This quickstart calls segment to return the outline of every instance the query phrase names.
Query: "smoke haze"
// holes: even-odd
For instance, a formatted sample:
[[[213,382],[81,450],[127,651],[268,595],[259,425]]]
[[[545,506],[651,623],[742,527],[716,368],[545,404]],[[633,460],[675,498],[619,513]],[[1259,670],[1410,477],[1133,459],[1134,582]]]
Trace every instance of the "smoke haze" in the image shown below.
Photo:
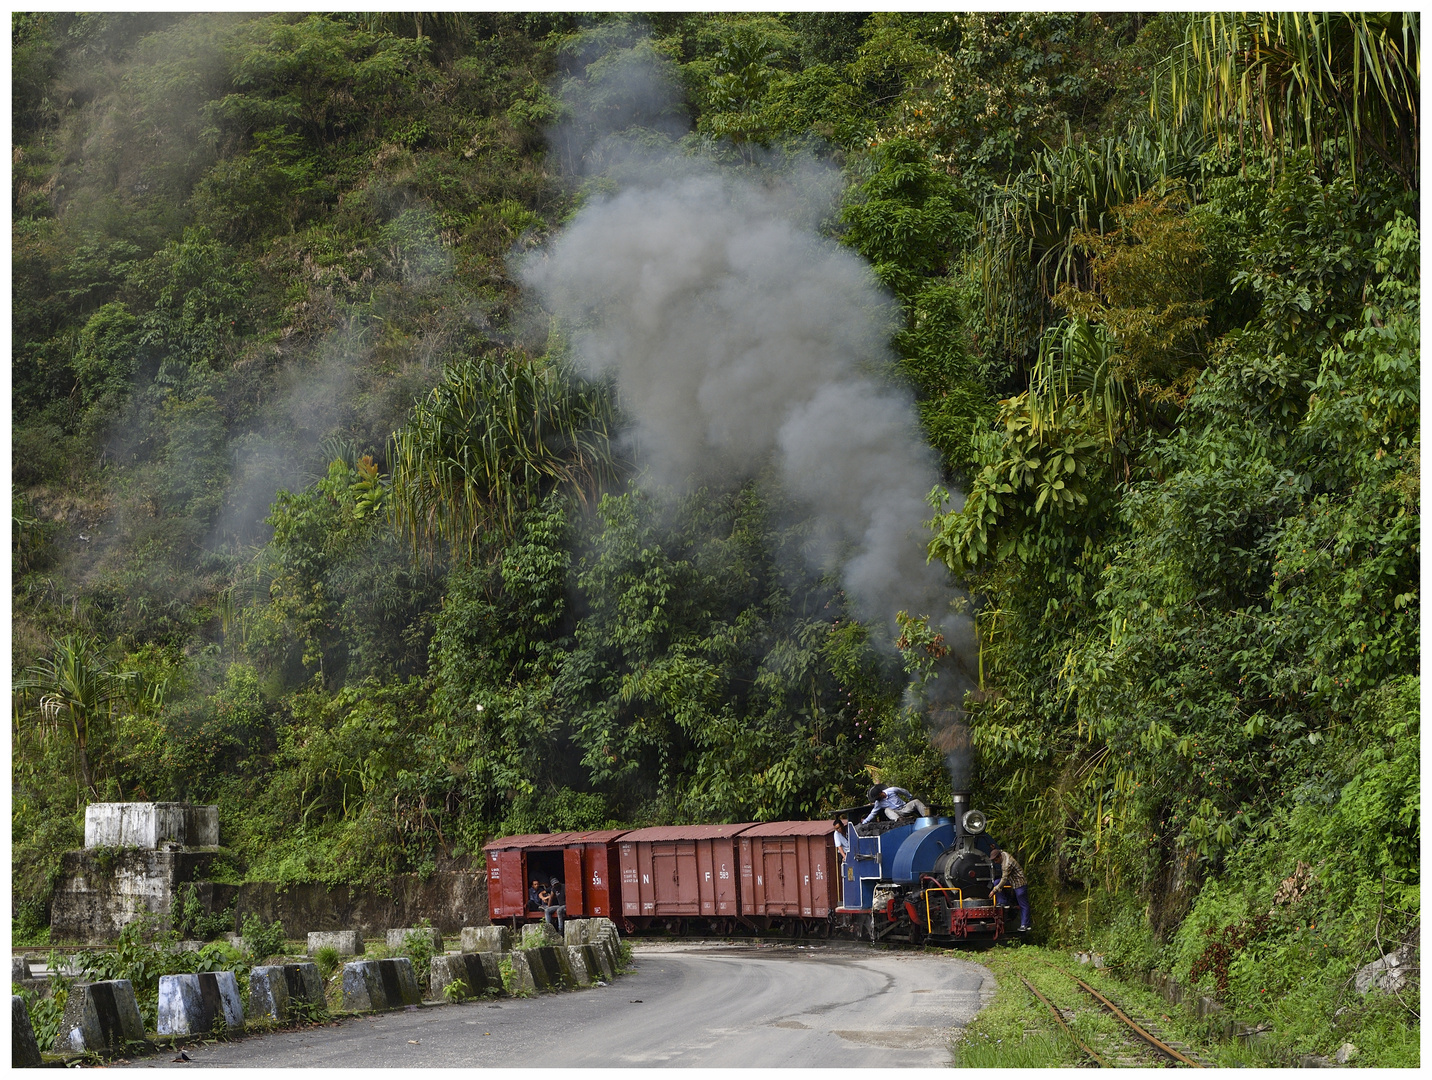
[[[891,629],[898,609],[928,615],[952,643],[968,636],[967,621],[954,614],[943,567],[926,565],[925,494],[940,480],[934,454],[921,438],[911,393],[883,378],[893,359],[886,343],[899,311],[859,256],[819,236],[777,190],[687,164],[682,174],[659,169],[614,196],[588,205],[544,252],[523,262],[519,275],[571,327],[573,357],[591,378],[614,376],[621,406],[631,421],[630,446],[654,482],[679,488],[714,478],[748,477],[771,465],[785,490],[813,514],[819,536],[817,562],[836,561],[854,611],[865,621]]]

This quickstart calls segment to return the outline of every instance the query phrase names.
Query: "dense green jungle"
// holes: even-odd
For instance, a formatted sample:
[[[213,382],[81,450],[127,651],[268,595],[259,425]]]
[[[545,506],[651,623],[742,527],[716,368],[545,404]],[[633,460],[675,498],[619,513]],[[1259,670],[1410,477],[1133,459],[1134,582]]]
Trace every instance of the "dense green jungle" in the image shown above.
[[[89,800],[185,800],[219,805],[225,880],[383,885],[395,875],[464,867],[494,835],[591,827],[817,817],[889,782],[946,804],[951,781],[914,702],[949,648],[929,610],[862,620],[835,569],[813,567],[810,515],[768,469],[668,477],[633,438],[622,392],[573,363],[581,322],[547,307],[517,273],[651,159],[785,193],[817,243],[859,256],[888,301],[867,376],[911,401],[938,479],[915,555],[947,573],[954,609],[972,624],[967,710],[977,803],[1028,871],[1039,940],[1099,950],[1122,971],[1168,970],[1295,1055],[1357,1043],[1363,1064],[1418,1063],[1417,991],[1357,993],[1354,971],[1419,934],[1419,30],[1417,15],[1020,14],[16,14],[12,16],[12,938],[43,944],[62,851],[80,846]]]

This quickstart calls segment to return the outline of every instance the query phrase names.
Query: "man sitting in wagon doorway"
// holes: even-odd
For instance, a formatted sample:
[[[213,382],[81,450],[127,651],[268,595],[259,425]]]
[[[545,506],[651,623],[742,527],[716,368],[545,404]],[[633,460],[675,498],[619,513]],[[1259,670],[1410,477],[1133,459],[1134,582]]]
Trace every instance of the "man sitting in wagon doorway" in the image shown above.
[[[929,817],[929,811],[926,805],[902,788],[894,786],[885,787],[873,786],[868,791],[867,796],[873,804],[870,811],[860,824],[868,824],[883,812],[888,819],[896,821],[905,816]]]
[[[563,933],[566,912],[564,889],[558,878],[554,877],[550,879],[549,886],[539,894],[545,923],[549,926],[554,926],[559,934]]]

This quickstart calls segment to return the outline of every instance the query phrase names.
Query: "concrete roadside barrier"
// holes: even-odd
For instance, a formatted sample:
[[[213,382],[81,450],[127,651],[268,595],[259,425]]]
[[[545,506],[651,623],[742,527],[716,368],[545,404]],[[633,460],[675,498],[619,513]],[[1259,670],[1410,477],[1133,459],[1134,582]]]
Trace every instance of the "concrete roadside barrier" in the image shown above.
[[[322,931],[307,933],[307,954],[313,957],[321,948],[332,947],[342,956],[362,956],[365,951],[363,940],[358,931]]]
[[[345,1011],[384,1011],[388,1006],[376,960],[351,961],[343,966],[341,984],[342,1006]]]
[[[159,982],[157,1031],[162,1035],[198,1034],[220,1030],[240,1033],[244,1027],[244,1013],[237,980],[233,971],[211,972],[160,976]]]
[[[255,1018],[263,1016],[277,1021],[286,1021],[293,1015],[295,1005],[321,1010],[325,1009],[326,1004],[322,979],[316,963],[255,966],[250,973],[250,988],[248,1015]]]
[[[564,936],[568,947],[580,947],[596,954],[597,959],[594,964],[591,957],[587,957],[588,972],[595,978],[599,971],[602,978],[612,979],[621,965],[620,936],[613,922],[605,917],[581,920],[572,920],[567,923]]]
[[[107,980],[74,985],[70,990],[54,1049],[58,1052],[81,1053],[123,1048],[126,1042],[144,1042],[144,1029],[131,982],[127,980]]]
[[[24,999],[18,995],[12,995],[12,1068],[24,1068],[37,1067],[42,1064],[42,1059]]]
[[[584,953],[584,947],[578,946],[561,946],[553,949],[565,958],[568,975],[574,985],[580,986],[587,985],[594,981],[594,977],[588,968],[587,959]]]
[[[510,956],[512,971],[512,991],[516,994],[547,991],[551,989],[551,980],[545,965],[533,957],[532,950],[512,952]]]
[[[485,927],[465,927],[461,929],[460,944],[462,953],[506,953],[513,950],[513,931],[507,926],[487,926]]]
[[[342,978],[342,993],[343,1009],[350,1011],[383,1011],[421,1003],[421,997],[411,959],[401,957],[392,959],[353,961],[344,966]]]
[[[443,940],[440,931],[435,928],[420,928],[390,929],[386,930],[385,944],[389,950],[398,950],[404,948],[409,935],[414,935],[420,940],[425,939],[430,942],[434,952],[441,952],[443,948]]]
[[[577,949],[582,952],[588,973],[593,981],[600,979],[611,982],[615,977],[615,965],[611,963],[606,951],[594,945],[585,944],[580,946],[568,946],[569,949]]]
[[[520,942],[515,948],[528,949],[559,944],[563,943],[563,938],[556,933],[555,929],[544,922],[527,923],[522,927]]]
[[[27,958],[22,957],[12,957],[12,982],[19,982],[32,978],[32,974],[29,963]]]
[[[430,969],[430,983],[431,997],[441,1001],[447,996],[445,992],[452,983],[462,983],[461,997],[471,997],[506,994],[504,988],[496,954],[460,953],[433,957]],[[490,958],[491,964],[485,963]]]

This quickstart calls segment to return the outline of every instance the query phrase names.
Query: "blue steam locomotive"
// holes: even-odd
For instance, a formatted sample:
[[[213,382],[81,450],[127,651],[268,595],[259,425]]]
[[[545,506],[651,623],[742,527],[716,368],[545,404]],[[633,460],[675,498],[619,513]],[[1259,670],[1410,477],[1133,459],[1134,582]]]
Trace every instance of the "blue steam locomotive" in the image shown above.
[[[841,873],[841,906],[833,913],[838,929],[866,940],[978,947],[1021,936],[1018,910],[990,898],[995,869],[989,855],[993,844],[986,831],[986,815],[969,807],[969,793],[956,792],[951,816],[935,816],[848,826],[846,837],[849,847]]]

